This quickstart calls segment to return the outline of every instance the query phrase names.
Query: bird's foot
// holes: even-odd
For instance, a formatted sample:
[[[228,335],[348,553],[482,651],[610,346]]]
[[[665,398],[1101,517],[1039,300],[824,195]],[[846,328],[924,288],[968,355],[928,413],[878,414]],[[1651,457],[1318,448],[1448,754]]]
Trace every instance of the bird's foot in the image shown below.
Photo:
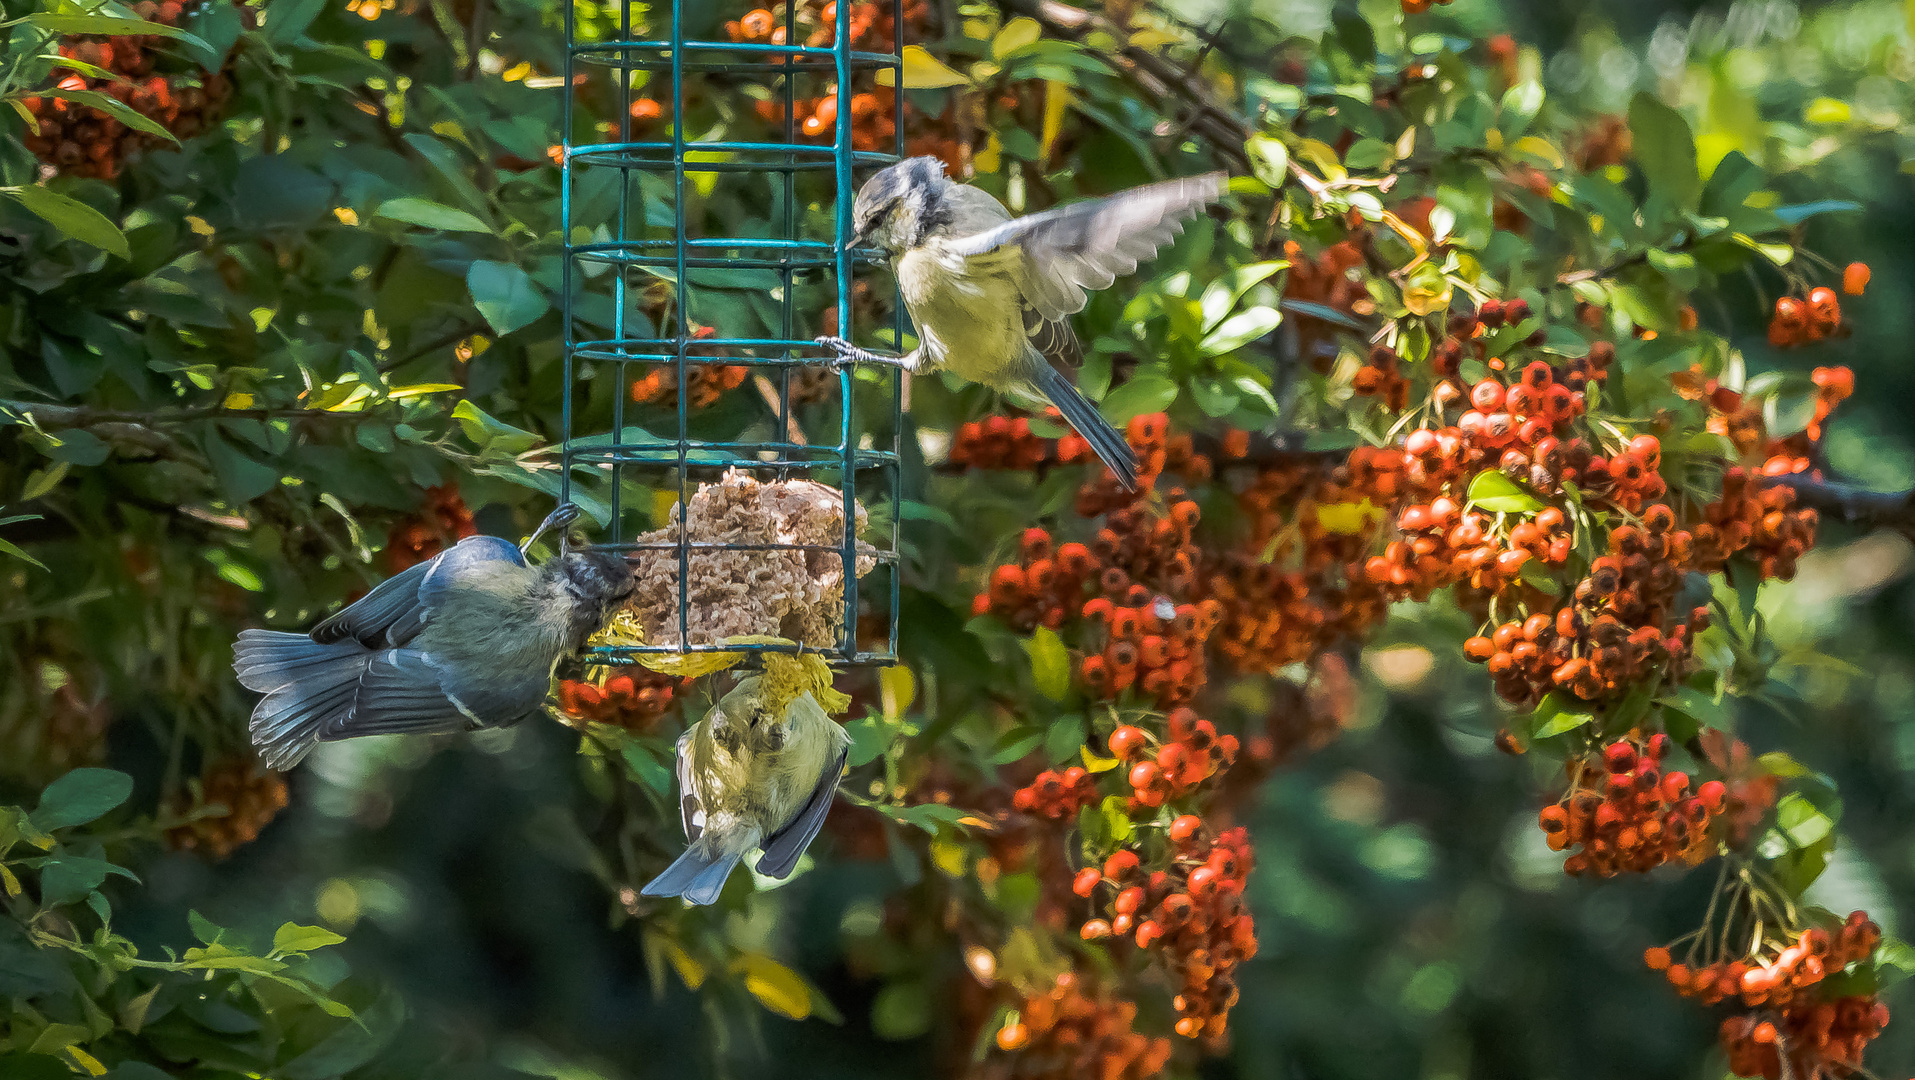
[[[833,336],[821,336],[815,339],[816,343],[831,350],[835,355],[825,362],[831,369],[840,371],[859,364],[888,364],[895,365],[899,362],[894,358],[884,357],[860,348],[842,338]]]
[[[580,518],[582,512],[578,506],[568,501],[557,506],[528,538],[521,547],[521,552],[527,552],[549,531],[556,530],[562,537],[566,530]]]

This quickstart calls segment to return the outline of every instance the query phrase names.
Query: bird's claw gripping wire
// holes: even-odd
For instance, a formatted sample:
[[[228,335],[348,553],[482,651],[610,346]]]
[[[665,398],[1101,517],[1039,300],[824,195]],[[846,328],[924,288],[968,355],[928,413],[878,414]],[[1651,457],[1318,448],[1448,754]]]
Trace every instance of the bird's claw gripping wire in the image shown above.
[[[521,553],[528,553],[547,531],[558,530],[563,544],[566,530],[580,518],[582,512],[576,504],[565,502],[556,507],[541,523],[521,546]]]
[[[816,343],[832,351],[835,355],[826,362],[832,369],[840,371],[859,364],[876,364],[903,367],[899,358],[882,356],[860,348],[842,338],[831,336],[821,336],[815,339]]]

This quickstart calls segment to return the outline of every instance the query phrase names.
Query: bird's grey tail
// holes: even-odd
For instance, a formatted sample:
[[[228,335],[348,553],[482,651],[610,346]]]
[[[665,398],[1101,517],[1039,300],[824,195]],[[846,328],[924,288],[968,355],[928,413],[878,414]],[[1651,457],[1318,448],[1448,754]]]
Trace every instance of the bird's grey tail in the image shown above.
[[[307,635],[258,630],[242,631],[236,644],[234,666],[240,683],[249,689],[267,694],[255,708],[250,724],[251,737],[262,761],[272,769],[290,769],[306,756],[329,723],[343,722],[351,708],[370,651],[353,639],[325,644],[315,642]]]
[[[1136,490],[1137,458],[1124,436],[1105,420],[1094,405],[1080,393],[1062,373],[1048,363],[1040,360],[1032,380],[1045,398],[1058,407],[1066,420],[1091,447],[1128,490]]]
[[[690,847],[671,865],[641,890],[642,895],[663,897],[678,896],[695,905],[709,905],[718,898],[732,870],[741,860],[741,852],[714,856],[703,855],[696,847]]]

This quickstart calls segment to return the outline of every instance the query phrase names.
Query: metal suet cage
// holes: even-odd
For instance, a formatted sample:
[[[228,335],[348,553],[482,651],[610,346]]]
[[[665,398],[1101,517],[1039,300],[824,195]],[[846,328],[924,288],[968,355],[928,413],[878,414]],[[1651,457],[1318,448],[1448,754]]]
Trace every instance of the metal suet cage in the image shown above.
[[[594,649],[595,662],[632,662],[646,653],[736,652],[741,646],[699,639],[693,563],[721,551],[842,560],[842,604],[835,643],[811,649],[847,665],[889,663],[897,651],[902,377],[894,367],[834,368],[814,337],[876,330],[869,253],[850,249],[851,208],[859,179],[900,156],[902,136],[903,0],[875,0],[891,10],[891,40],[875,42],[868,19],[854,41],[853,2],[782,0],[784,34],[796,36],[801,18],[820,21],[810,40],[720,40],[725,17],[711,0],[670,0],[669,7],[567,0],[561,226],[565,240],[562,498],[596,501],[608,521],[599,545],[637,560],[676,558],[677,632],[667,641]],[[835,493],[841,504],[842,534],[800,543],[703,542],[690,529],[691,501],[700,486],[740,472],[767,483],[807,480]],[[874,146],[869,106],[883,70],[890,69],[889,136]],[[827,123],[819,107],[801,124],[800,108],[828,96],[838,108]],[[893,345],[903,336],[902,314],[886,319]],[[755,644],[742,651],[794,651],[797,645]],[[777,134],[783,139],[745,141],[730,132]],[[660,538],[657,529],[675,521],[676,534]]]

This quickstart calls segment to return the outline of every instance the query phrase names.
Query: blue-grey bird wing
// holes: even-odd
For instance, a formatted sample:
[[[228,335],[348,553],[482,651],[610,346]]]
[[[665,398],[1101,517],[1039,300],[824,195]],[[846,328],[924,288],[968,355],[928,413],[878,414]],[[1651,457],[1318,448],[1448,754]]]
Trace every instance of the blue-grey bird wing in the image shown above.
[[[696,841],[703,832],[705,817],[701,801],[693,783],[693,768],[691,748],[692,730],[688,728],[676,742],[676,771],[680,800],[681,824],[688,842]]]
[[[1048,319],[1034,307],[1027,305],[1023,310],[1024,330],[1033,346],[1051,365],[1068,370],[1074,370],[1082,362],[1082,347],[1067,318]]]
[[[326,644],[351,638],[372,649],[404,646],[423,628],[447,583],[455,578],[459,569],[483,562],[510,562],[522,567],[526,565],[521,551],[509,541],[492,536],[474,536],[462,540],[452,548],[379,584],[360,600],[318,624],[309,634],[314,641]]]
[[[1020,218],[949,242],[949,251],[971,258],[1014,244],[1025,253],[1024,299],[1045,319],[1056,321],[1084,308],[1090,292],[1109,287],[1117,277],[1129,274],[1182,232],[1184,223],[1225,193],[1225,174],[1215,173],[1143,186],[1105,198],[1080,202]]]
[[[370,655],[358,683],[350,711],[321,730],[321,740],[377,734],[452,732],[488,725],[499,726],[519,719],[542,703],[549,685],[542,671],[533,678],[503,679],[495,672],[464,676],[434,661],[428,653],[410,649],[389,649]]]
[[[308,636],[319,644],[329,644],[351,638],[370,648],[399,643],[386,641],[387,630],[419,607],[418,590],[433,565],[427,560],[381,582],[363,597],[315,626]]]
[[[755,869],[760,875],[782,879],[790,874],[800,856],[819,832],[833,802],[848,759],[848,749],[841,748],[805,804],[793,819],[770,837],[763,846],[763,853]]]

